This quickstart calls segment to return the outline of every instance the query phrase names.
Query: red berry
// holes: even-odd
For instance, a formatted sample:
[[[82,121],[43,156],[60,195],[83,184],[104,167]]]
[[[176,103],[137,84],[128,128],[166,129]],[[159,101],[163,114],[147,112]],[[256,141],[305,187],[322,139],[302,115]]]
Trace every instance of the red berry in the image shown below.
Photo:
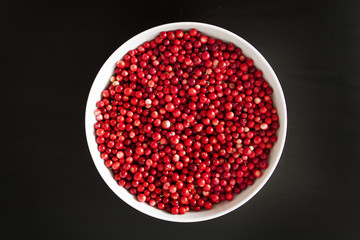
[[[161,134],[158,132],[156,132],[152,134],[152,139],[155,141],[159,141],[161,138]]]
[[[124,91],[124,95],[129,96],[132,94],[133,90],[130,88],[125,88]]]
[[[147,197],[143,194],[139,194],[137,197],[138,201],[141,202],[145,202],[146,198]]]
[[[209,110],[207,113],[207,117],[210,119],[214,119],[216,117],[216,113],[215,110]]]
[[[196,89],[192,88],[189,88],[188,90],[188,94],[191,96],[195,96],[197,93]]]
[[[179,208],[177,207],[172,207],[171,209],[171,213],[175,215],[179,214]]]
[[[143,155],[144,153],[144,149],[142,147],[138,147],[137,149],[136,147],[136,153],[139,155]]]

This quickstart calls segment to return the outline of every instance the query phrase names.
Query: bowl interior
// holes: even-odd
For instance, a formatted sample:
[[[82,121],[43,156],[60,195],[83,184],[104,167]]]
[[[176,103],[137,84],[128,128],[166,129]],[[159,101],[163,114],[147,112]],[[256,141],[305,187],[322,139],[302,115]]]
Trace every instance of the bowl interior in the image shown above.
[[[133,37],[118,48],[108,59],[101,68],[94,81],[90,91],[86,107],[85,120],[85,127],[88,145],[95,165],[98,171],[106,183],[112,190],[113,192],[129,205],[142,212],[153,217],[165,220],[177,222],[194,222],[207,220],[221,216],[237,208],[242,205],[255,195],[263,186],[267,181],[273,172],[280,158],[285,141],[287,123],[287,119],[285,99],[279,82],[274,72],[263,56],[251,45],[242,38],[227,30],[208,24],[192,22],[179,22],[158,26],[145,31]],[[96,121],[94,114],[96,107],[96,102],[101,99],[101,92],[108,86],[110,77],[114,74],[116,62],[124,56],[128,51],[137,47],[144,42],[154,39],[161,31],[167,31],[180,29],[188,30],[195,28],[208,36],[228,42],[231,42],[242,49],[244,54],[248,57],[253,59],[256,67],[263,71],[264,79],[273,87],[274,92],[272,96],[274,104],[278,111],[280,127],[277,131],[278,140],[271,151],[268,159],[269,167],[263,171],[263,175],[250,186],[239,194],[235,195],[232,201],[221,202],[221,204],[215,204],[211,210],[196,212],[189,212],[183,215],[173,215],[144,203],[139,202],[124,188],[119,186],[113,178],[111,171],[104,165],[104,161],[100,158],[95,139],[94,125]]]

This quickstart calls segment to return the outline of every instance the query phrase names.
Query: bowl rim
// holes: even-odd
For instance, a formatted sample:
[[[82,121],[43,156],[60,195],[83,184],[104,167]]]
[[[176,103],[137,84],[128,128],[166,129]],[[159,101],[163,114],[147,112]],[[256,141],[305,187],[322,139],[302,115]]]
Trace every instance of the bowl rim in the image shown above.
[[[101,67],[94,80],[90,89],[86,104],[85,117],[85,132],[88,146],[94,165],[102,178],[108,186],[120,199],[140,212],[158,219],[174,222],[198,222],[213,219],[224,215],[240,207],[252,198],[265,185],[277,166],[284,148],[287,132],[287,113],[285,97],[280,83],[275,73],[270,65],[267,61],[257,49],[245,40],[236,34],[228,30],[211,24],[196,22],[174,22],[160,25],[150,28],[137,34],[122,44],[112,53]],[[256,187],[252,186],[247,187],[253,187],[252,191],[238,203],[233,206],[212,214],[199,214],[199,212],[189,213],[182,215],[173,215],[169,213],[162,214],[158,211],[165,212],[154,207],[147,205],[156,211],[149,210],[138,204],[143,204],[135,200],[135,198],[131,199],[123,196],[124,189],[130,195],[125,188],[119,187],[117,183],[113,178],[109,178],[109,174],[105,173],[104,167],[109,171],[105,166],[99,155],[95,139],[93,123],[95,119],[93,111],[97,108],[93,104],[92,98],[94,94],[99,91],[101,97],[101,91],[96,88],[97,83],[104,81],[102,76],[104,71],[108,71],[109,66],[114,66],[116,61],[120,59],[117,55],[122,50],[126,52],[133,48],[125,48],[133,42],[142,37],[156,33],[158,34],[162,31],[167,31],[179,29],[188,30],[194,28],[202,32],[201,28],[207,28],[216,32],[216,34],[231,36],[232,39],[236,39],[237,43],[241,42],[240,46],[234,43],[237,47],[244,48],[244,46],[256,56],[266,68],[268,75],[265,79],[271,78],[275,81],[270,84],[272,88],[278,92],[278,97],[276,107],[278,111],[280,127],[277,131],[278,140],[274,145],[278,145],[278,150],[272,158],[275,162],[266,169],[266,174],[253,183],[258,182]],[[197,217],[188,218],[182,217],[188,214],[197,214]],[[281,109],[281,117],[278,110]],[[214,37],[218,39],[223,39],[220,37]],[[140,41],[138,45],[144,43]],[[264,72],[263,67],[260,70]],[[255,65],[259,65],[258,61]],[[100,157],[101,161],[97,161]],[[272,98],[275,98],[273,93]]]

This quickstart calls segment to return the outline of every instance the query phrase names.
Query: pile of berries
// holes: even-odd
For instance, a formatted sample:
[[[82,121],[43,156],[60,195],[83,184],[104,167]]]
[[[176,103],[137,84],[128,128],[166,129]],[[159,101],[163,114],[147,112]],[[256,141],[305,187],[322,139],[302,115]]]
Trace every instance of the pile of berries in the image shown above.
[[[211,209],[213,205],[225,201],[229,201],[262,175],[262,170],[268,167],[267,159],[270,151],[277,139],[276,131],[279,127],[278,116],[271,97],[273,90],[264,79],[262,72],[254,66],[254,61],[243,54],[241,49],[232,44],[206,36],[195,29],[186,32],[181,30],[162,32],[152,41],[145,42],[135,49],[129,51],[117,64],[108,88],[102,91],[102,99],[97,102],[95,132],[99,152],[107,167],[113,170],[115,180],[124,187],[140,201],[175,214],[183,214],[192,210]]]

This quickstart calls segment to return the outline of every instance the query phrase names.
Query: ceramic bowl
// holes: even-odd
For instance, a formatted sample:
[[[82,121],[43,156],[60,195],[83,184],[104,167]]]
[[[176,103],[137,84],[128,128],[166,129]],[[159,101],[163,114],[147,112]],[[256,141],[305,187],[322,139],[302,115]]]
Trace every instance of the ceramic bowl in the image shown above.
[[[86,135],[89,149],[94,163],[102,178],[113,192],[126,203],[143,213],[159,219],[176,222],[195,222],[207,220],[219,217],[240,207],[249,200],[261,189],[271,176],[279,161],[285,142],[287,126],[287,117],[285,100],[281,86],[278,79],[270,65],[260,53],[249,43],[239,36],[227,30],[213,25],[195,22],[178,22],[158,26],[142,32],[130,39],[119,47],[106,61],[98,73],[94,81],[89,94],[86,107],[85,122]],[[119,186],[117,182],[114,180],[112,172],[104,165],[104,161],[100,157],[95,138],[94,124],[96,123],[94,112],[96,108],[96,102],[100,100],[102,91],[109,85],[109,79],[114,73],[116,62],[122,58],[128,51],[137,47],[146,41],[154,39],[160,32],[180,29],[185,30],[189,30],[194,28],[211,37],[222,40],[225,42],[231,42],[242,49],[244,54],[249,58],[252,58],[256,67],[263,71],[263,77],[272,87],[274,91],[272,97],[278,112],[280,126],[277,132],[278,141],[274,145],[268,159],[268,168],[263,171],[263,175],[254,182],[254,183],[239,194],[235,195],[232,201],[225,201],[218,204],[214,204],[212,210],[204,210],[197,212],[191,211],[183,215],[173,215],[163,210],[160,210],[145,203],[141,203],[124,188]]]

